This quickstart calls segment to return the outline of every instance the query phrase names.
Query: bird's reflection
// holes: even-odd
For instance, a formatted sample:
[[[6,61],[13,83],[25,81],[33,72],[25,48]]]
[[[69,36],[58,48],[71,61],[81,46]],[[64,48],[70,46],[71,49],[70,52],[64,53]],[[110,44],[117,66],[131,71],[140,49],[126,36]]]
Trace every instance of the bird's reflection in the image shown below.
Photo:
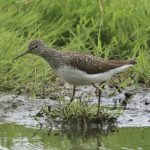
[[[81,143],[84,144],[90,144],[88,143],[92,140],[94,141],[91,143],[95,143],[95,148],[96,150],[100,150],[103,147],[105,147],[104,143],[102,141],[102,137],[109,135],[107,134],[111,134],[116,131],[117,131],[117,126],[113,124],[102,125],[96,124],[92,123],[94,124],[89,124],[89,125],[85,127],[86,126],[79,126],[81,127],[75,126],[70,126],[62,128],[62,132],[61,132],[63,137],[66,136],[69,140],[71,144],[75,149],[75,147],[79,149],[80,149]]]

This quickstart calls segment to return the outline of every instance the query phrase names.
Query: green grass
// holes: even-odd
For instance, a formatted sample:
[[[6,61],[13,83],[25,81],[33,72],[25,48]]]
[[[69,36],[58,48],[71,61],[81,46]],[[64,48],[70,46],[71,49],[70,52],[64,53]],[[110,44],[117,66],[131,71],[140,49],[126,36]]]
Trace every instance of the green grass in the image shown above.
[[[75,126],[77,125],[82,126],[84,125],[87,126],[92,123],[104,125],[109,124],[114,124],[119,116],[122,112],[121,108],[119,105],[118,108],[114,110],[113,107],[100,106],[98,110],[98,108],[97,104],[91,104],[91,103],[76,101],[78,102],[73,102],[69,104],[65,105],[53,106],[46,107],[48,106],[43,107],[34,117],[36,121],[37,120],[38,122],[38,117],[44,117],[48,116],[50,120],[51,120],[55,123],[59,120],[61,124],[62,125],[66,125],[71,124]]]
[[[136,59],[138,63],[134,70],[136,76],[135,81],[145,83],[148,85],[150,84],[150,19],[150,4],[149,0],[110,0],[81,0],[42,0],[44,1],[36,0],[22,0],[18,1],[14,0],[1,0],[0,3],[0,90],[18,90],[22,89],[26,91],[33,91],[31,92],[41,91],[44,84],[48,82],[52,82],[55,78],[51,69],[42,59],[32,55],[25,56],[15,62],[11,61],[14,57],[27,49],[28,42],[32,39],[37,38],[41,38],[50,46],[69,51],[78,51],[82,53],[91,54],[108,59]]]

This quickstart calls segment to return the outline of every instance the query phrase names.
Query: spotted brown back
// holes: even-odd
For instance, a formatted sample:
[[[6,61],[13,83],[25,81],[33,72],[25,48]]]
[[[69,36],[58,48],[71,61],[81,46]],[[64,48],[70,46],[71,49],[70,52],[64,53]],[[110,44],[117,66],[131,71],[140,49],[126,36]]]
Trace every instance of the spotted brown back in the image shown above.
[[[87,72],[89,74],[95,74],[99,73],[106,72],[112,69],[123,66],[124,65],[133,64],[137,63],[133,60],[124,60],[126,61],[122,60],[124,61],[116,60],[107,60],[97,57],[96,57],[89,55],[82,55],[78,53],[69,53],[68,55],[69,57],[67,61],[69,63],[67,64],[77,69]]]

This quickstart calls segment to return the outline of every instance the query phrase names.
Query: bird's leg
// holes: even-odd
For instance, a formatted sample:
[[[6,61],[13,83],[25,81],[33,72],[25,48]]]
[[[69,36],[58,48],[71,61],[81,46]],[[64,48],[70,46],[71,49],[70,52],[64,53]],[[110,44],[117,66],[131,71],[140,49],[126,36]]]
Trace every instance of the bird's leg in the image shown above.
[[[118,85],[116,85],[114,81],[111,79],[110,80],[115,88],[119,93],[123,93]],[[117,107],[117,101],[115,101],[114,104],[114,109],[118,108]]]
[[[119,85],[118,87],[112,79],[109,80],[111,81],[113,85],[119,93],[122,93],[121,88],[120,90]]]
[[[72,102],[73,101],[75,96],[76,87],[77,86],[73,85],[73,91],[72,96],[70,102]]]
[[[98,111],[100,107],[101,97],[101,90],[97,85],[93,84],[92,84],[96,89],[97,90],[99,95],[98,100]]]

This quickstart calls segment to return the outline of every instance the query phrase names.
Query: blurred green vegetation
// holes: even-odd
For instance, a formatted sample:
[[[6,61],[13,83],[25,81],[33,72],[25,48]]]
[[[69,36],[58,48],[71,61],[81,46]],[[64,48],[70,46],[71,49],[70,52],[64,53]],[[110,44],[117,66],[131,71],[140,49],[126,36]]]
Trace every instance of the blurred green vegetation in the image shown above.
[[[39,88],[40,89],[45,82],[52,81],[54,76],[50,68],[42,59],[32,55],[25,56],[15,62],[11,61],[14,57],[27,49],[28,43],[31,39],[38,38],[42,39],[50,46],[69,51],[73,50],[88,54],[92,54],[98,56],[108,59],[136,59],[138,63],[135,68],[135,81],[144,83],[148,85],[150,82],[150,11],[150,4],[149,0],[92,0],[94,1],[88,0],[41,0],[1,0],[0,3],[0,90],[17,90],[22,88],[34,91]]]

